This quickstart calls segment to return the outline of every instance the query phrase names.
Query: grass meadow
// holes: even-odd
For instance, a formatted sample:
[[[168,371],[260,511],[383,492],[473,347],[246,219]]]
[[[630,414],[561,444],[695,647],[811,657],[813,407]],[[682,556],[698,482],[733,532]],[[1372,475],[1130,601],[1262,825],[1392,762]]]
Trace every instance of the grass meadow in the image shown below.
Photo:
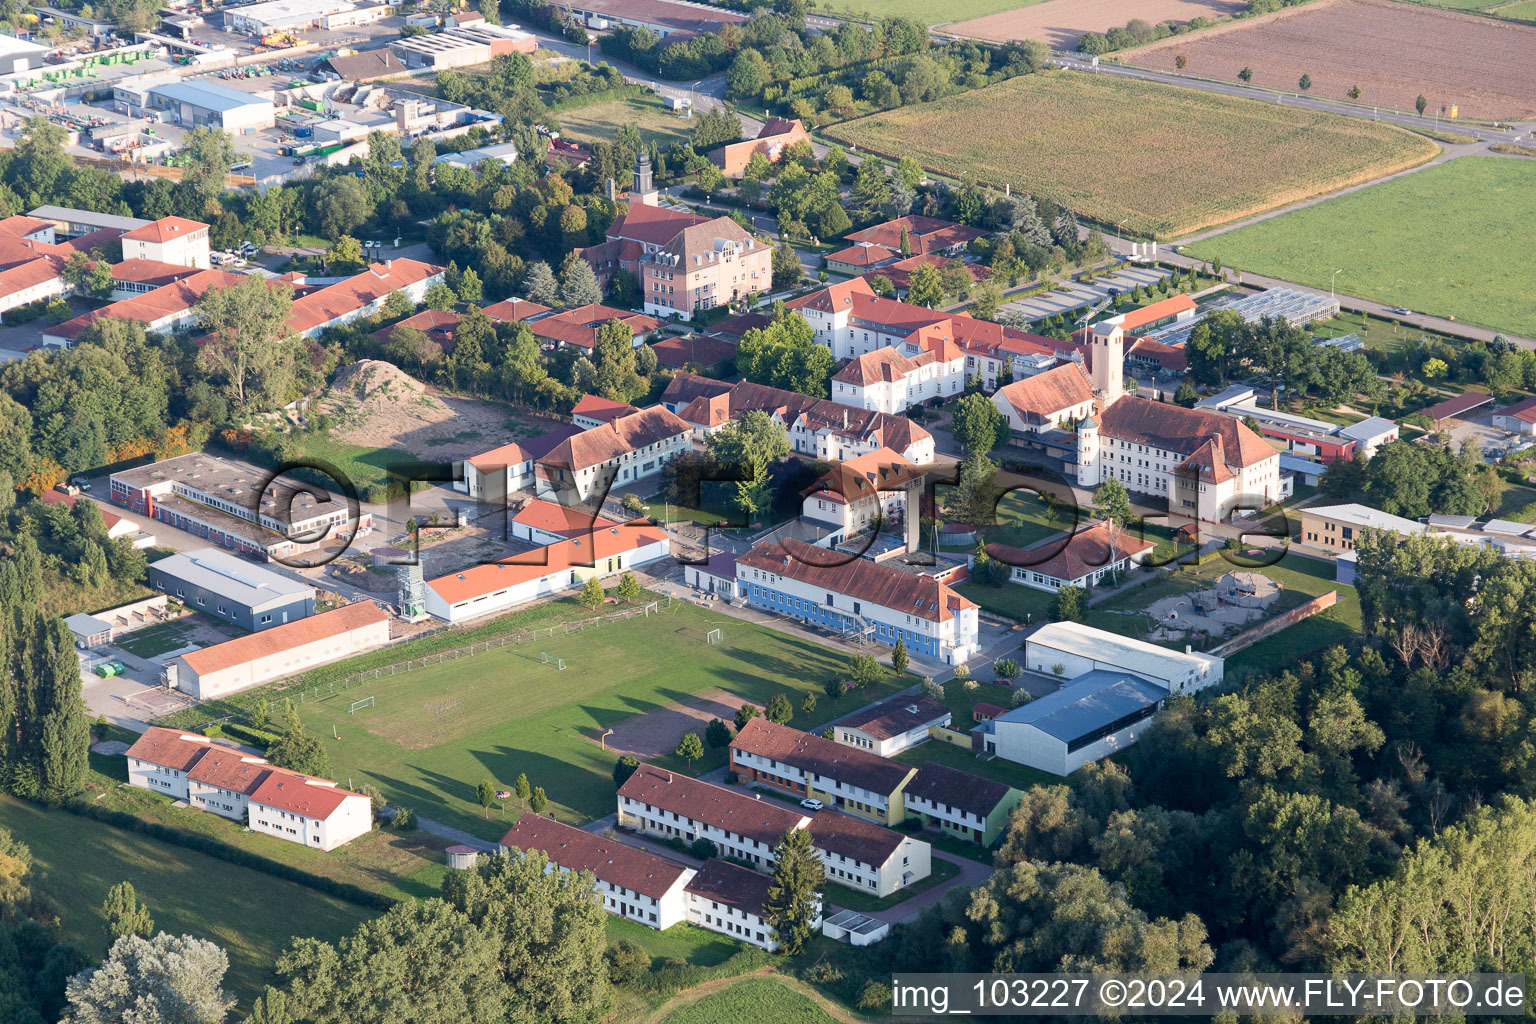
[[[765,1024],[835,1024],[839,1018],[834,1018],[809,997],[791,988],[781,980],[771,976],[749,978],[710,993],[694,1001],[677,1006],[663,1020],[663,1024],[740,1024],[745,1021],[756,1021]]]
[[[846,672],[848,656],[813,642],[679,602],[655,614],[491,652],[355,687],[334,697],[301,705],[305,726],[324,739],[338,778],[377,784],[390,802],[490,839],[499,839],[519,811],[514,801],[487,814],[476,801],[476,787],[483,778],[509,789],[520,772],[546,790],[553,813],[564,821],[590,820],[613,812],[614,800],[611,773],[617,755],[598,744],[605,730],[634,715],[672,706],[684,698],[717,690],[761,703],[777,693],[787,692],[795,709],[794,728],[812,728],[911,683],[909,676],[833,702],[821,690],[826,680]],[[657,763],[695,775],[725,764],[725,752],[712,749],[693,766],[669,754]],[[808,717],[798,709],[805,694],[818,696],[817,711]],[[352,701],[374,695],[374,706],[349,715]],[[714,628],[723,630],[723,643],[708,645],[703,637]],[[540,662],[545,653],[565,660],[564,671]]]
[[[1336,285],[1341,293],[1536,337],[1536,308],[1529,300],[1529,283],[1536,278],[1536,250],[1524,241],[1536,216],[1536,164],[1516,158],[1475,156],[1452,161],[1185,246],[1184,254],[1324,289],[1335,268],[1343,268]]]
[[[93,959],[106,955],[108,938],[101,906],[110,887],[126,879],[149,908],[157,929],[216,941],[229,954],[230,966],[224,985],[246,1006],[272,978],[273,963],[295,936],[335,941],[377,913],[291,882],[59,810],[52,811],[6,796],[0,796],[0,825],[29,846],[40,881],[32,883],[59,903],[66,935]]]
[[[1136,235],[1170,238],[1231,221],[1424,162],[1440,151],[1431,141],[1389,125],[1216,94],[1103,75],[1059,71],[1020,77],[989,87],[840,124],[826,130],[829,136],[890,157],[911,155],[933,173],[963,176],[1046,196],[1103,225],[1112,225]]]

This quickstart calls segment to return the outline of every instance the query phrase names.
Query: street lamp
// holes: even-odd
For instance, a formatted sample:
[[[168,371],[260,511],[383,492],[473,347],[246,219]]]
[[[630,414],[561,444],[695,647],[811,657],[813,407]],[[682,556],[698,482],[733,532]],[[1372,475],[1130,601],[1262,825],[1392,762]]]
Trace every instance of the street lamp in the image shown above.
[[[1332,274],[1330,280],[1330,297],[1331,299],[1335,298],[1334,284],[1335,284],[1337,274],[1343,272],[1342,268],[1335,270]]]
[[[698,86],[704,80],[697,80],[690,86],[689,107],[689,119],[693,117],[696,99],[695,92]]]

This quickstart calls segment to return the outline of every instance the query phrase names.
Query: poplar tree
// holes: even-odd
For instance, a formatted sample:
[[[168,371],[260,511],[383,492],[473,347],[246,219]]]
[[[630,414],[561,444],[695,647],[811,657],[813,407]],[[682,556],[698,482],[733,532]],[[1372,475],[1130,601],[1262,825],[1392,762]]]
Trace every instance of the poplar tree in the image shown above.
[[[820,901],[819,889],[825,881],[825,869],[819,856],[812,846],[809,829],[800,828],[789,830],[776,849],[772,881],[765,904],[765,919],[773,925],[780,951],[792,955],[798,953],[815,933],[815,923]]]

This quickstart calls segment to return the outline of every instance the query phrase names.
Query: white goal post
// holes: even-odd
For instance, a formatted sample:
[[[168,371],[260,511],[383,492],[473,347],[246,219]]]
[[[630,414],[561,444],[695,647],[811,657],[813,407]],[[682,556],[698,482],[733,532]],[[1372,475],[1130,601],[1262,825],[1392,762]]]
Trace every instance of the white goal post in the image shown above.
[[[719,644],[722,640],[722,631],[718,627],[709,631],[706,635],[705,640],[706,644],[712,645]]]
[[[563,670],[565,666],[564,660],[541,651],[541,664],[554,664],[558,670]]]
[[[348,714],[353,714],[362,709],[374,706],[375,700],[375,696],[368,696],[368,697],[352,702],[349,709]]]

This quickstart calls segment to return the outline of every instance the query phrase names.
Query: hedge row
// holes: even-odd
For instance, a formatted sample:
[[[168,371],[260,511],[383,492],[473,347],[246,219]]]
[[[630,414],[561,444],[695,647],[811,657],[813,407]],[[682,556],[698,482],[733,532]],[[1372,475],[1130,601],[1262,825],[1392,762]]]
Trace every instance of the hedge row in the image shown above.
[[[105,808],[82,798],[74,798],[59,805],[70,813],[214,857],[236,865],[265,873],[358,905],[382,911],[388,911],[397,901],[380,893],[371,892],[358,886],[317,875],[212,838],[150,821],[125,812]]]

